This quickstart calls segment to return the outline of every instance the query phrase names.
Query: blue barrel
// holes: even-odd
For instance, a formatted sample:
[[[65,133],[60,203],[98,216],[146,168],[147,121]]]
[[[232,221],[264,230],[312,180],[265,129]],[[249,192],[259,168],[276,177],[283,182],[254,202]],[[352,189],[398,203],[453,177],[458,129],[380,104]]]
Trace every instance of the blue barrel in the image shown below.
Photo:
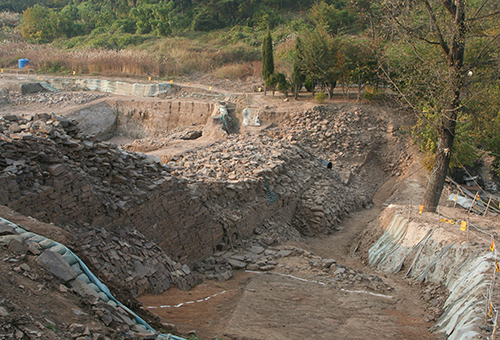
[[[19,69],[21,69],[27,65],[29,64],[29,60],[24,58],[23,59],[19,59],[18,61],[18,65]]]

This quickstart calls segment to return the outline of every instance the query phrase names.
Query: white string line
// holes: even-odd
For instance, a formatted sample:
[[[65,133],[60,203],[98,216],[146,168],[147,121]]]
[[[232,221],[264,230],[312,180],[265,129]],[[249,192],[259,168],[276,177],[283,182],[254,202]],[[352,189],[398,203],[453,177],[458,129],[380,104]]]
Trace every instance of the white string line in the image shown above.
[[[223,291],[204,298],[191,301],[183,302],[176,305],[167,305],[153,306],[149,306],[145,307],[146,309],[171,308],[179,308],[179,307],[191,304],[207,301],[212,298],[214,298],[219,295],[225,294],[227,291],[225,290]],[[145,308],[141,307],[139,308],[143,309]]]
[[[306,282],[310,282],[322,285],[327,285],[324,283],[319,281],[313,280],[309,280],[291,275],[279,273],[271,272],[266,272],[265,274],[272,274],[281,276],[285,277],[289,277],[300,281]],[[391,296],[364,291],[354,291],[348,290],[341,288],[340,290],[344,292],[350,293],[354,293],[367,294],[379,297],[392,298],[394,298]],[[264,274],[264,273],[255,271],[246,270],[245,272],[260,274]]]
[[[394,297],[386,295],[374,293],[366,291],[354,291],[348,290],[341,288],[340,290],[345,292],[352,293],[356,293],[367,294],[379,297],[389,298],[393,298]]]

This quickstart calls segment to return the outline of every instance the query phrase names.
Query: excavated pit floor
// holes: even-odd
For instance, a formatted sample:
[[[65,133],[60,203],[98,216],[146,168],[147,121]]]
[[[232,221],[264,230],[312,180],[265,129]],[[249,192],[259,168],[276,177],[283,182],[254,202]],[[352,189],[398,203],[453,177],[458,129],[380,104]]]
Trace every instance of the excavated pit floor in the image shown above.
[[[310,251],[324,258],[334,258],[340,264],[375,275],[381,275],[383,281],[394,290],[381,294],[373,294],[367,290],[345,287],[344,290],[271,273],[252,273],[238,270],[232,279],[222,282],[208,280],[187,293],[172,288],[159,296],[144,295],[139,298],[145,308],[150,307],[150,311],[160,316],[164,322],[175,323],[181,332],[196,331],[201,338],[266,339],[301,339],[306,338],[325,339],[437,339],[439,335],[430,333],[428,329],[434,324],[424,321],[425,305],[421,298],[421,286],[391,275],[382,275],[365,265],[357,256],[353,256],[359,237],[373,220],[377,219],[387,200],[394,192],[397,186],[401,198],[410,193],[415,200],[424,189],[414,185],[424,174],[418,169],[409,180],[400,181],[397,177],[392,177],[379,188],[373,199],[374,206],[352,214],[340,224],[342,230],[326,237],[309,238],[302,242],[292,242],[288,244]],[[292,268],[305,267],[300,257],[287,258],[287,265]],[[291,276],[312,279],[303,270],[290,271]],[[323,276],[308,272],[317,280],[308,280],[321,282]],[[405,205],[409,202],[398,200]],[[191,300],[195,303],[185,304]]]

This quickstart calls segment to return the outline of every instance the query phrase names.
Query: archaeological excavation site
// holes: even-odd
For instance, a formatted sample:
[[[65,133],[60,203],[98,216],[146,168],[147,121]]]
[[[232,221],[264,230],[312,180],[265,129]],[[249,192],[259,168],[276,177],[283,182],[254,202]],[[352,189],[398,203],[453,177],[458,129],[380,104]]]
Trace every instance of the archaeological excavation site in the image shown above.
[[[482,190],[478,195],[470,186],[449,178],[436,213],[421,212],[419,207],[429,175],[411,138],[412,116],[383,101],[373,102],[346,97],[340,92],[320,106],[306,92],[297,99],[256,91],[254,84],[232,83],[135,82],[131,80],[56,78],[6,74],[0,81],[0,339],[211,339],[269,340],[298,339],[494,339],[500,301],[497,287],[498,183],[486,168],[478,171]]]

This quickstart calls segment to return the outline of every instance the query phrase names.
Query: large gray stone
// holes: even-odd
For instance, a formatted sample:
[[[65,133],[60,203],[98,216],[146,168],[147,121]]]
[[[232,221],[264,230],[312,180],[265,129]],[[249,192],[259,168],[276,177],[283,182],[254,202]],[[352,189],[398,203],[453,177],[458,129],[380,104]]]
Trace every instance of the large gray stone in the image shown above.
[[[81,280],[75,280],[70,283],[73,290],[81,297],[85,299],[88,299],[91,304],[96,304],[99,300],[100,296],[99,295],[96,291],[92,289],[90,285]]]
[[[8,250],[14,253],[21,254],[26,254],[28,251],[28,246],[25,245],[25,244],[18,240],[14,239],[9,244]]]
[[[27,84],[23,84],[20,88],[22,96],[23,95],[34,93],[44,92],[48,92],[47,91],[40,83],[31,83]]]
[[[59,253],[54,252],[49,250],[45,250],[37,259],[38,263],[45,268],[53,275],[60,279],[64,283],[68,282],[76,278],[77,274],[72,270],[70,266]]]
[[[13,235],[17,234],[12,224],[3,220],[0,220],[0,236],[9,235]]]
[[[259,246],[253,246],[251,247],[247,250],[256,254],[260,254],[264,252],[266,250],[263,247]]]
[[[145,266],[139,261],[134,261],[134,264],[135,270],[137,274],[141,279],[145,277],[148,273],[149,269]]]
[[[236,260],[231,258],[232,259],[228,259],[228,263],[235,269],[242,269],[246,267],[246,263],[241,261]]]

